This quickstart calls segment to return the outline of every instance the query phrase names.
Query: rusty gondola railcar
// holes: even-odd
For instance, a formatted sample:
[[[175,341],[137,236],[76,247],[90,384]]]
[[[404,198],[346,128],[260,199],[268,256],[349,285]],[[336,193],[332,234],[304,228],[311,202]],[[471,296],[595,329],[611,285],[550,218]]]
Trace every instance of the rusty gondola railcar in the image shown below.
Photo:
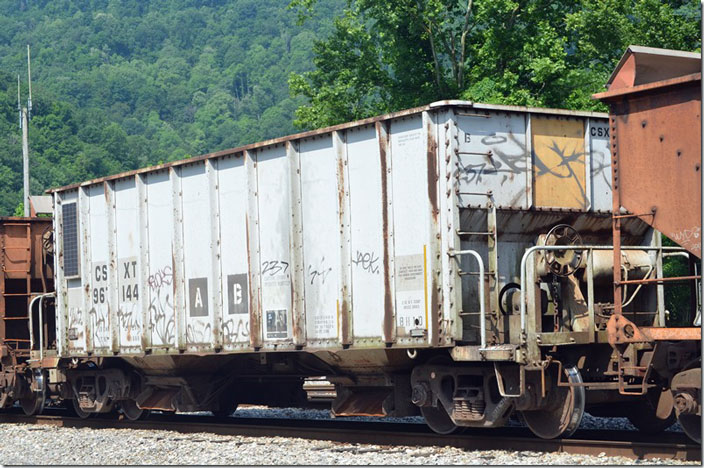
[[[304,377],[324,376],[337,387],[332,409],[336,415],[422,415],[434,430],[445,434],[463,426],[494,427],[503,425],[516,410],[535,434],[547,438],[571,435],[585,412],[626,417],[643,430],[663,430],[678,416],[697,414],[697,392],[672,390],[678,375],[701,356],[700,345],[691,339],[691,327],[678,330],[686,340],[640,340],[668,329],[661,278],[665,257],[692,255],[685,247],[662,247],[658,226],[614,208],[613,131],[607,114],[444,101],[417,108],[68,186],[53,190],[56,282],[56,340],[43,339],[28,361],[34,371],[27,378],[37,401],[64,399],[82,417],[119,408],[128,418],[138,418],[150,409],[231,413],[238,403],[298,404],[306,400],[301,384]],[[614,316],[627,335],[630,325],[641,336],[614,339]],[[673,410],[673,401],[686,394],[695,412]]]
[[[693,439],[701,440],[701,272],[696,270],[701,264],[702,187],[701,118],[701,55],[694,53],[630,46],[615,69],[607,85],[608,91],[594,96],[609,105],[613,163],[613,254],[616,259],[622,251],[621,223],[624,219],[637,218],[652,226],[681,246],[690,254],[690,275],[665,278],[660,274],[653,278],[637,279],[623,278],[620,269],[614,269],[614,309],[608,325],[610,340],[621,356],[621,346],[630,343],[650,343],[676,341],[669,352],[680,357],[681,348],[694,349],[687,361],[671,365],[668,372],[661,368],[660,372],[668,377],[664,398],[673,401],[677,416],[683,428]],[[625,288],[653,284],[662,292],[666,284],[689,282],[692,293],[691,305],[685,316],[686,323],[695,327],[664,327],[664,317],[659,318],[660,327],[638,327],[622,309],[626,299]],[[619,356],[619,368],[625,367]]]
[[[33,298],[51,295],[54,290],[52,219],[48,217],[35,217],[0,217],[0,359],[2,370],[0,384],[3,390],[0,396],[0,409],[9,406],[16,400],[20,400],[31,411],[36,410],[35,403],[29,384],[33,381],[29,364],[32,350],[38,349],[40,336],[47,337],[46,347],[56,347],[55,335],[54,311],[49,296],[46,304],[33,303]],[[32,323],[37,324],[42,323],[43,329],[41,333],[38,327],[33,329]],[[29,320],[31,312],[33,320]]]

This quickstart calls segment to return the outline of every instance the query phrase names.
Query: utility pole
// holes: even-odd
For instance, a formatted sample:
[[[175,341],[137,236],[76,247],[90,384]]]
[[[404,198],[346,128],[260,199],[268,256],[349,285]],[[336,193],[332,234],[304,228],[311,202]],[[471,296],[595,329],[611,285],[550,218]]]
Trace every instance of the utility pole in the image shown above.
[[[30,56],[30,46],[27,44],[27,54],[28,76],[29,94],[27,107],[21,107],[20,96],[20,78],[18,74],[18,108],[20,115],[20,127],[22,131],[23,174],[23,200],[24,216],[29,218],[30,214],[29,157],[28,128],[28,122],[31,115],[32,106],[31,93],[31,79]]]
[[[30,195],[29,180],[29,158],[28,135],[28,121],[27,108],[23,106],[22,111],[22,150],[23,154],[24,194],[23,202],[24,208],[24,217],[30,217],[30,208],[29,199]]]

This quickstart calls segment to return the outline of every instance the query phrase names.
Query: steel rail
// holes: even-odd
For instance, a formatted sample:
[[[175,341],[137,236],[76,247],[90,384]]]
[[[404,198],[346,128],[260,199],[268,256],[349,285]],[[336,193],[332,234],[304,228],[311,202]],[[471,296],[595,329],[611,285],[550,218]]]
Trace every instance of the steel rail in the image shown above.
[[[636,431],[577,430],[573,438],[546,440],[535,437],[526,427],[507,427],[495,429],[467,429],[463,434],[443,435],[433,433],[425,424],[415,423],[364,422],[359,421],[263,418],[217,418],[210,416],[178,415],[152,415],[149,419],[138,421],[105,417],[96,417],[85,419],[55,415],[27,416],[16,413],[1,413],[0,424],[15,423],[46,425],[64,427],[102,429],[113,428],[151,430],[165,430],[183,433],[210,433],[222,435],[256,437],[283,437],[322,440],[344,443],[358,443],[380,445],[433,446],[438,447],[450,446],[467,450],[488,450],[554,452],[577,454],[619,456],[636,459],[676,459],[701,462],[701,445],[696,444],[680,433],[664,433],[654,436],[646,436]]]

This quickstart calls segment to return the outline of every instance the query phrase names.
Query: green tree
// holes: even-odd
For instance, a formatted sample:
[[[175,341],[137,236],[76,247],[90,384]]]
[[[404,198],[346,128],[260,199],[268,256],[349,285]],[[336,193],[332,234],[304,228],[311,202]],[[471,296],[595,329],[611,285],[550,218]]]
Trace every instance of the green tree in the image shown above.
[[[314,71],[291,74],[289,83],[292,95],[305,97],[308,101],[298,108],[296,124],[304,128],[317,127],[424,104],[435,100],[459,98],[490,103],[604,110],[603,105],[590,99],[591,94],[600,90],[626,47],[631,44],[687,50],[700,48],[699,26],[701,19],[698,2],[693,0],[660,2],[655,0],[349,0],[347,8],[335,21],[332,34],[314,45]],[[297,10],[301,21],[314,16],[318,5],[315,0],[292,0],[290,7]]]

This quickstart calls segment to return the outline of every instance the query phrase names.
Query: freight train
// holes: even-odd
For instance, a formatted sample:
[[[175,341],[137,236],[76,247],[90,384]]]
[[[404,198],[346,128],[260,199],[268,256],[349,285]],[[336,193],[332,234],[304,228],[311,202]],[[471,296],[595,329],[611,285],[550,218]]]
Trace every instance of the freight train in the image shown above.
[[[630,46],[609,81],[607,91],[596,96],[610,105],[610,114],[447,101],[53,189],[52,217],[5,218],[0,221],[0,327],[1,353],[0,404],[4,409],[18,402],[27,414],[38,414],[48,405],[63,404],[81,417],[117,411],[134,420],[151,411],[207,411],[228,416],[242,403],[297,405],[305,403],[304,378],[323,375],[334,387],[333,415],[422,415],[434,432],[449,433],[468,427],[501,427],[516,412],[539,438],[567,437],[577,429],[584,414],[627,417],[642,431],[657,432],[678,421],[692,439],[701,440],[701,303],[700,54]],[[675,310],[666,310],[665,294],[674,282],[691,290],[691,297]],[[692,274],[665,279],[662,267],[672,256],[687,260]],[[661,232],[678,245],[663,245]]]

